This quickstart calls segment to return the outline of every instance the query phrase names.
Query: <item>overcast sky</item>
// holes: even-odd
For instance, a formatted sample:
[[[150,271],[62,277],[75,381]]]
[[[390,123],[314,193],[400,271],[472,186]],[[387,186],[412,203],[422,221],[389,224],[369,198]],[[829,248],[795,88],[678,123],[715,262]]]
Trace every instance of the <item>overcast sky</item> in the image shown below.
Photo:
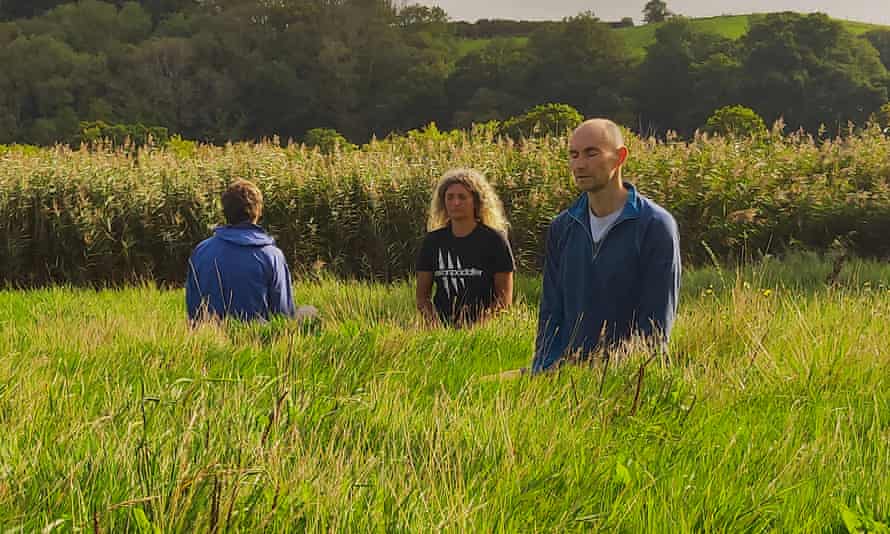
[[[475,20],[481,18],[502,18],[518,20],[556,20],[591,9],[602,20],[617,20],[630,16],[639,22],[646,0],[426,0],[408,1],[409,5],[416,1],[422,4],[440,6],[455,20]],[[890,25],[890,0],[666,0],[670,11],[692,17],[703,17],[727,14],[744,14],[758,12],[792,11],[805,12],[821,11],[838,18]]]

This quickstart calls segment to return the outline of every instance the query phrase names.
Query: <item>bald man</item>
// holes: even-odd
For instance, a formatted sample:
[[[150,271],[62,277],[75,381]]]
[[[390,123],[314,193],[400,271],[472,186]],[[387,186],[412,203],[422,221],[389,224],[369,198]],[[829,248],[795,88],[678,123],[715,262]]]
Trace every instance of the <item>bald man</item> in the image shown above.
[[[548,232],[542,298],[532,371],[538,373],[555,367],[569,355],[584,358],[601,347],[608,349],[636,334],[655,342],[655,346],[665,346],[676,314],[681,269],[678,232],[675,220],[665,209],[645,197],[622,178],[622,168],[628,157],[621,130],[614,122],[603,119],[594,119],[585,122],[574,131],[569,141],[569,164],[581,195],[571,207],[559,214],[551,224]]]

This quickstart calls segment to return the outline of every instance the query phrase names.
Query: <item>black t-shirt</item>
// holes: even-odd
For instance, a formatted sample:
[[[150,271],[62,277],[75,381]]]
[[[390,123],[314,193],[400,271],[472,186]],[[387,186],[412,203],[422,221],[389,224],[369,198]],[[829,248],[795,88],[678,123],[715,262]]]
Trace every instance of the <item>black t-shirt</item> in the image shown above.
[[[416,271],[428,271],[433,273],[436,290],[433,302],[440,318],[447,324],[477,321],[481,311],[492,306],[495,298],[494,274],[515,271],[514,260],[509,243],[503,234],[481,223],[467,236],[459,238],[453,235],[450,224],[445,228],[428,233],[424,241],[416,263]]]

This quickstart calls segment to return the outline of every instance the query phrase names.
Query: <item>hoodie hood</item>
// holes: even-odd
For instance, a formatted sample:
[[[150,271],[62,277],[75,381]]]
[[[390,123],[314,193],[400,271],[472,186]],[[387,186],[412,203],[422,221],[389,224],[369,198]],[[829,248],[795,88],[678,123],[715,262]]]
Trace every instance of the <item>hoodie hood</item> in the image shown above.
[[[253,224],[246,223],[244,224],[219,226],[215,230],[215,236],[227,242],[241,246],[254,246],[261,247],[263,246],[274,245],[274,241],[260,226]]]

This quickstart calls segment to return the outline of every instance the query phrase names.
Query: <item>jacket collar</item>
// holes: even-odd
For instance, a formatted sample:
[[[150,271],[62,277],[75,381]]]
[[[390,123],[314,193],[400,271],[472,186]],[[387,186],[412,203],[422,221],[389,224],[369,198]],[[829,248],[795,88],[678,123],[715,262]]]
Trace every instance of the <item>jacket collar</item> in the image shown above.
[[[634,186],[627,182],[623,182],[624,187],[628,190],[628,196],[618,221],[629,219],[634,219],[640,216],[642,202]],[[587,193],[582,193],[578,199],[568,210],[569,215],[578,222],[587,227],[589,226],[589,209]]]
[[[274,240],[259,225],[248,223],[238,223],[240,224],[220,226],[215,229],[214,234],[217,237],[225,241],[244,246],[259,246],[274,245]]]

